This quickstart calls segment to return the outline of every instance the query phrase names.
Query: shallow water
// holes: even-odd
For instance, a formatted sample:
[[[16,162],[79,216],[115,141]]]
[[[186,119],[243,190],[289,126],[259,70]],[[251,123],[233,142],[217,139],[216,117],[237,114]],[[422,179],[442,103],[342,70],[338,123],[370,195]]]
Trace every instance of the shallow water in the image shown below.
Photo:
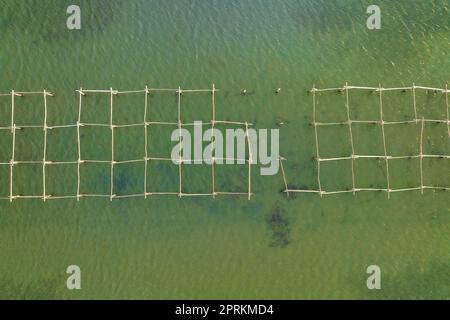
[[[0,298],[150,298],[155,299],[176,298],[449,298],[449,193],[431,191],[393,194],[389,201],[384,193],[330,196],[301,195],[288,199],[279,192],[284,185],[281,176],[261,177],[253,170],[253,200],[232,197],[202,198],[153,197],[121,200],[93,199],[51,201],[23,200],[0,202]],[[143,89],[145,85],[156,87],[210,88],[213,82],[221,90],[217,96],[217,118],[253,122],[257,128],[276,128],[276,122],[285,122],[280,131],[281,147],[290,186],[316,188],[315,152],[311,97],[307,92],[312,86],[335,87],[345,84],[401,86],[413,83],[439,87],[449,82],[449,1],[379,1],[382,11],[382,30],[370,32],[366,27],[366,9],[372,1],[186,1],[82,1],[82,31],[67,31],[65,24],[68,1],[1,0],[0,31],[2,42],[0,53],[0,92],[47,89],[57,94],[49,101],[49,124],[75,123],[78,107],[75,88]],[[177,122],[176,101],[174,95],[154,94],[150,116]],[[50,155],[76,160],[76,131],[66,130],[54,139]],[[109,165],[86,170],[83,191],[109,192]],[[115,177],[118,191],[133,193],[143,185],[140,166],[126,166]],[[177,168],[155,163],[150,178],[154,186],[172,190],[178,188]],[[321,96],[319,115],[330,121],[346,115],[341,95],[334,94]],[[186,168],[186,189],[210,192],[210,167]],[[41,173],[37,167],[18,172],[15,182],[19,192],[41,192]],[[142,119],[142,98],[125,97],[116,108],[118,120]],[[246,167],[222,168],[220,187],[246,189]],[[394,152],[412,152],[417,126],[389,134]],[[392,178],[397,187],[417,183],[417,164],[399,163],[392,171]],[[411,116],[411,100],[403,95],[386,96],[386,112],[393,117]],[[77,182],[74,167],[51,173],[58,183],[47,188],[72,194]],[[123,155],[144,155],[142,132],[127,131],[121,139]],[[331,152],[344,152],[349,144],[344,131],[323,132],[321,146]],[[200,116],[208,117],[210,96],[186,99],[185,121]],[[384,171],[372,163],[357,170],[358,183],[384,184]],[[99,146],[85,150],[95,157],[110,157],[108,137],[101,130],[84,134]],[[355,117],[370,118],[378,106],[371,96],[354,96]],[[72,263],[82,267],[82,291],[66,290],[66,267]],[[373,292],[366,289],[366,266],[373,264],[382,267],[382,290]],[[108,97],[87,101],[86,116],[104,120],[108,113]],[[336,187],[348,187],[348,167],[330,169],[323,182]],[[382,141],[377,132],[360,129],[358,147],[378,150]],[[23,157],[40,156],[39,134],[31,132],[24,138]],[[448,141],[441,131],[434,134],[431,128],[426,135],[436,152],[448,151]],[[43,103],[29,99],[23,106],[21,119],[40,122],[41,113],[28,110]],[[426,176],[448,184],[448,162],[439,168],[429,167]],[[171,150],[163,139],[171,131],[160,129],[151,144],[163,154]],[[0,166],[1,195],[9,191],[9,167]],[[437,97],[424,96],[421,113],[441,105]],[[10,132],[1,132],[2,151],[9,144]],[[1,99],[1,113],[9,109],[10,100]],[[9,151],[3,153],[1,162],[10,160]],[[242,87],[253,93],[241,96]],[[272,91],[281,86],[279,96]],[[129,151],[127,139],[134,141]]]

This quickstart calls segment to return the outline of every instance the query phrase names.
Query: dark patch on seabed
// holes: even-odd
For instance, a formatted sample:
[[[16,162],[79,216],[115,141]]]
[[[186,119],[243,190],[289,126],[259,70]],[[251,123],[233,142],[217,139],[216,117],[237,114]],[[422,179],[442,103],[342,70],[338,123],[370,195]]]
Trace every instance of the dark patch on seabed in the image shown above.
[[[270,247],[276,247],[283,248],[291,243],[290,236],[290,230],[289,221],[287,217],[285,209],[281,207],[281,203],[274,204],[274,206],[269,215],[267,219],[267,223],[271,231],[271,238]]]

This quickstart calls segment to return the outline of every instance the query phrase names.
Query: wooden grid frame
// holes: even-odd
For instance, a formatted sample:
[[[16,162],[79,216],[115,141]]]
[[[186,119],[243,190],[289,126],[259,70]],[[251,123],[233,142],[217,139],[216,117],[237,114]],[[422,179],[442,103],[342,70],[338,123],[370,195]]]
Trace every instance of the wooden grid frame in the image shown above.
[[[317,170],[317,188],[305,189],[299,189],[289,188],[283,163],[284,159],[280,157],[280,162],[283,180],[285,186],[284,191],[288,196],[291,193],[312,193],[319,194],[321,197],[325,195],[350,193],[354,195],[358,192],[386,192],[388,199],[392,192],[420,191],[423,195],[424,190],[439,190],[450,191],[450,186],[425,185],[424,180],[423,159],[431,158],[442,159],[442,161],[450,161],[450,155],[446,154],[425,154],[423,150],[424,131],[426,123],[445,124],[447,127],[449,142],[450,140],[450,123],[449,90],[447,85],[443,88],[437,88],[413,85],[408,87],[384,88],[380,85],[376,87],[350,86],[346,83],[343,87],[337,88],[327,88],[321,89],[314,87],[309,91],[312,95],[313,113],[313,122],[316,154],[315,159]],[[391,126],[407,124],[418,124],[420,131],[420,152],[416,154],[397,156],[392,156],[387,153],[387,144],[385,132],[385,126]],[[350,155],[343,157],[335,157],[327,158],[321,157],[319,150],[319,141],[318,134],[319,128],[324,126],[347,126],[349,134],[349,142],[352,152]],[[379,125],[381,128],[384,153],[379,155],[372,155],[356,154],[353,139],[354,135],[352,129],[353,123],[361,123]],[[337,92],[345,94],[345,104],[347,120],[342,122],[318,122],[316,119],[316,95],[321,92]],[[355,171],[354,167],[355,163],[358,159],[377,159],[384,160],[386,173],[386,184],[385,188],[362,188],[357,186],[355,182]],[[371,91],[377,93],[379,101],[379,119],[375,121],[373,120],[353,120],[350,116],[349,92],[352,90],[360,90]],[[321,179],[321,164],[325,162],[341,161],[350,159],[352,184],[348,189],[332,191],[324,190]],[[383,92],[394,91],[410,92],[412,99],[412,110],[414,117],[409,120],[403,121],[385,121],[383,109]],[[420,185],[403,188],[392,188],[389,167],[389,163],[399,159],[419,159],[419,163]],[[446,119],[427,119],[418,115],[416,99],[416,94],[417,90],[424,90],[438,94],[445,94],[445,109]]]
[[[0,197],[0,200],[8,200],[12,202],[17,199],[40,199],[44,201],[60,199],[74,199],[79,200],[85,197],[97,197],[115,199],[137,197],[147,197],[157,195],[174,195],[180,197],[210,196],[214,198],[221,195],[246,196],[249,201],[253,195],[251,185],[251,168],[254,163],[249,138],[249,127],[253,124],[246,122],[216,120],[216,95],[219,90],[213,84],[211,89],[183,89],[179,87],[175,89],[162,89],[146,87],[142,90],[119,91],[112,88],[105,90],[94,90],[79,88],[78,92],[78,116],[75,124],[69,124],[49,126],[47,122],[48,108],[48,97],[53,97],[52,93],[46,90],[34,92],[18,92],[14,90],[7,94],[0,94],[0,97],[11,97],[11,118],[10,125],[0,129],[10,131],[12,138],[11,160],[1,164],[9,167],[9,196]],[[239,192],[216,190],[215,173],[217,161],[230,159],[213,157],[205,160],[211,163],[211,173],[212,189],[210,193],[194,194],[183,192],[182,168],[185,161],[180,157],[177,162],[178,170],[178,189],[171,192],[152,192],[147,186],[148,162],[156,160],[172,162],[172,158],[161,158],[152,156],[147,144],[148,134],[148,128],[155,125],[168,126],[174,126],[180,130],[180,143],[181,141],[181,128],[194,125],[194,123],[182,123],[182,95],[194,92],[203,92],[211,95],[211,105],[212,117],[210,125],[213,130],[216,124],[234,125],[241,126],[246,130],[246,143],[248,147],[249,154],[245,162],[248,166],[247,192]],[[85,126],[98,127],[109,127],[111,134],[111,157],[109,161],[90,159],[82,159],[80,132]],[[129,159],[122,161],[115,160],[114,133],[115,129],[123,127],[144,127],[145,143],[142,159]],[[53,161],[47,158],[47,134],[50,129],[77,128],[77,159],[72,161]],[[46,192],[47,177],[45,168],[50,165],[68,165],[76,165],[77,171],[77,190],[75,195],[53,195]],[[144,163],[144,185],[141,193],[121,195],[116,195],[114,188],[114,173],[116,165],[128,163],[140,163]],[[42,160],[19,161],[15,159],[16,132],[26,128],[42,128],[44,137]],[[108,194],[85,194],[81,189],[81,167],[87,163],[108,163],[110,167],[110,186]],[[42,194],[36,195],[24,195],[14,194],[14,168],[20,164],[42,164]],[[118,125],[113,122],[114,102],[114,97],[127,94],[143,94],[143,121],[139,123],[133,123]],[[148,121],[147,117],[150,104],[150,93],[159,91],[173,92],[177,97],[178,122]],[[16,125],[15,113],[16,99],[28,95],[43,95],[44,121],[42,125]],[[82,123],[83,97],[92,94],[107,94],[110,99],[108,123]],[[214,150],[214,135],[211,143]]]

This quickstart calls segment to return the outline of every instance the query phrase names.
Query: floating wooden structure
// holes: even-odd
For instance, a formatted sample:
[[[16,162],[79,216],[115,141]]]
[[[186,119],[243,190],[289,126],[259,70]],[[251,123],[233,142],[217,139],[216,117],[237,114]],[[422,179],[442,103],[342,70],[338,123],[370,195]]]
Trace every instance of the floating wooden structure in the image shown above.
[[[368,191],[377,191],[386,192],[388,199],[391,193],[410,191],[421,191],[422,194],[425,189],[450,191],[450,186],[445,186],[425,185],[424,180],[423,163],[423,159],[430,158],[434,158],[450,160],[450,155],[440,154],[425,154],[423,149],[424,129],[427,123],[443,124],[447,125],[448,137],[450,141],[450,111],[448,95],[450,90],[447,85],[443,88],[436,88],[413,85],[409,87],[384,88],[380,85],[376,87],[350,86],[346,83],[343,87],[337,88],[327,88],[321,89],[314,87],[309,91],[312,95],[313,121],[316,154],[315,158],[317,170],[317,188],[307,189],[301,189],[289,188],[281,158],[280,160],[281,168],[285,187],[284,192],[288,195],[291,193],[315,193],[321,196],[334,194],[353,193]],[[418,154],[395,156],[387,154],[385,126],[392,125],[410,124],[414,123],[420,126],[420,150]],[[351,149],[351,154],[343,157],[331,157],[329,158],[321,157],[319,150],[319,137],[318,132],[320,127],[325,126],[340,126],[342,125],[348,126],[349,138],[349,142]],[[372,155],[356,154],[353,140],[354,134],[352,130],[352,125],[357,123],[373,124],[381,126],[382,138],[384,153],[380,155]],[[355,162],[359,159],[375,159],[384,160],[386,173],[386,183],[385,188],[362,188],[357,186],[355,182]],[[340,92],[345,94],[345,105],[347,117],[346,121],[336,122],[318,122],[316,112],[317,107],[316,94],[323,92],[334,92]],[[379,120],[355,120],[351,119],[350,115],[349,92],[352,90],[361,90],[372,91],[378,93],[379,99]],[[412,96],[412,105],[414,117],[409,120],[403,121],[385,121],[383,109],[383,93],[388,91],[399,91],[406,92],[410,91]],[[351,178],[352,184],[348,189],[331,191],[323,189],[321,177],[321,164],[325,162],[336,161],[342,161],[345,160],[351,160]],[[420,185],[396,189],[391,187],[391,181],[389,169],[389,162],[398,159],[419,159]],[[417,109],[416,94],[417,90],[426,90],[445,95],[445,109],[446,119],[428,119],[420,116]]]
[[[7,163],[0,163],[0,165],[8,165],[10,169],[9,184],[9,196],[0,196],[0,200],[7,200],[11,202],[17,199],[42,199],[43,201],[61,199],[74,199],[79,200],[86,197],[100,197],[107,198],[111,201],[115,199],[137,197],[145,197],[160,195],[174,195],[180,198],[185,197],[208,196],[215,198],[222,195],[246,196],[249,201],[253,194],[251,188],[251,167],[253,163],[250,144],[248,137],[248,131],[251,124],[247,122],[220,120],[216,119],[216,95],[218,91],[213,83],[212,89],[184,89],[180,87],[173,89],[163,89],[146,87],[142,90],[119,91],[112,88],[105,90],[80,89],[76,90],[78,94],[78,115],[76,123],[50,126],[47,122],[48,115],[47,108],[47,98],[54,95],[48,91],[30,92],[18,92],[13,90],[8,94],[0,94],[0,97],[11,97],[11,121],[9,127],[0,127],[0,130],[10,130],[12,138],[12,153],[11,160]],[[152,156],[148,146],[148,130],[150,126],[172,126],[180,130],[180,143],[182,138],[181,131],[183,127],[196,125],[193,123],[182,123],[182,95],[195,92],[211,94],[212,116],[210,125],[212,129],[218,124],[241,126],[245,128],[249,153],[248,159],[237,159],[219,158],[214,156],[210,159],[203,159],[203,161],[211,163],[211,174],[212,188],[210,192],[193,194],[184,191],[182,178],[183,162],[181,154],[177,162],[178,168],[178,189],[161,192],[149,190],[147,179],[149,173],[148,162],[153,161],[163,161],[172,162],[172,158],[164,158]],[[216,186],[216,163],[220,160],[244,160],[248,165],[248,177],[247,192],[239,192],[231,190],[218,190]],[[47,131],[57,128],[76,128],[77,134],[77,159],[72,161],[53,161],[47,158]],[[83,159],[81,149],[81,135],[82,127],[109,127],[111,132],[111,141],[110,160]],[[115,159],[115,129],[126,127],[144,127],[145,143],[142,158],[119,161]],[[42,128],[44,133],[43,159],[38,161],[19,161],[15,159],[16,131],[23,128]],[[46,167],[50,165],[64,165],[71,164],[77,166],[77,181],[76,194],[70,195],[47,194],[46,182],[48,178],[46,174]],[[115,167],[120,164],[144,162],[144,184],[142,188],[142,193],[117,195],[114,188]],[[32,195],[20,195],[14,193],[14,169],[17,164],[42,164],[42,194]],[[114,101],[115,96],[127,94],[143,94],[143,119],[142,123],[117,124],[113,123]],[[81,185],[81,173],[83,165],[88,163],[101,163],[110,165],[110,185],[108,194],[93,194],[83,192]],[[175,92],[177,98],[178,122],[148,121],[148,109],[151,102],[150,93],[159,91]],[[43,95],[44,121],[42,125],[16,125],[15,112],[16,98],[28,95]],[[86,123],[82,121],[83,105],[83,98],[92,94],[109,95],[109,123]],[[211,144],[214,151],[214,136]]]

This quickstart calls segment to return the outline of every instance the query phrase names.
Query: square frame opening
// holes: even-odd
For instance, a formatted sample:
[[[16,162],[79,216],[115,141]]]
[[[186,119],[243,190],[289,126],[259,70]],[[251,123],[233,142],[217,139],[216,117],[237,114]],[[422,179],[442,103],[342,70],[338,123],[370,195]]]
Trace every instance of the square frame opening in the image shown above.
[[[170,159],[173,148],[179,143],[178,139],[179,135],[177,126],[171,125],[151,124],[153,125],[148,126],[147,133],[147,151],[149,157],[159,158]],[[174,136],[176,141],[172,141],[172,136]]]
[[[17,161],[42,161],[44,157],[44,132],[42,128],[21,128],[15,130],[15,152],[14,159]]]
[[[165,122],[177,124],[178,122],[178,103],[177,96],[175,90],[173,91],[152,91],[149,95],[148,99],[147,122]]]
[[[13,195],[15,196],[30,197],[38,197],[43,196],[43,168],[42,164],[26,164],[20,163],[13,166]]]
[[[419,187],[421,185],[420,168],[420,160],[416,158],[412,159],[401,159],[389,160],[389,169],[390,181],[391,189],[403,189]]]
[[[345,92],[340,92],[337,90],[336,91],[320,92],[316,92],[315,96],[316,104],[316,121],[318,122],[325,123],[344,122],[348,120],[347,116],[346,101],[346,97]]]
[[[50,130],[47,130],[47,140],[46,159],[49,161],[61,162],[76,161],[78,158],[78,142],[77,127],[70,127],[68,128],[54,128]]]
[[[81,97],[82,109],[80,122],[88,124],[110,124],[110,107],[111,97],[109,93],[88,93]],[[114,102],[115,96],[113,96],[113,109],[114,107]]]
[[[113,99],[113,123],[117,125],[125,125],[143,123],[147,120],[144,119],[145,103],[145,98],[146,92],[140,93],[127,93],[115,95]]]
[[[110,127],[104,126],[95,126],[87,125],[80,128],[80,140],[81,158],[84,160],[92,160],[111,161],[112,150],[111,139],[111,131]]]
[[[183,194],[208,194],[212,193],[212,165],[208,164],[197,164],[192,163],[188,164],[182,164],[182,190]]]
[[[144,161],[140,162],[133,162],[117,164],[114,165],[114,178],[113,193],[117,196],[122,197],[127,196],[144,195],[145,189],[145,162]]]
[[[213,117],[212,96],[212,92],[190,92],[184,93],[181,97],[181,119],[183,123],[191,124],[195,121],[200,121],[204,123],[210,123]]]
[[[353,188],[352,180],[352,176],[351,165],[352,160],[339,160],[337,161],[331,161],[321,162],[321,177],[320,175],[322,190],[329,192],[343,191],[350,190]],[[355,171],[355,183],[357,174]]]
[[[12,157],[12,141],[13,139],[10,130],[0,130],[0,150],[2,150],[2,152],[0,152],[0,163],[9,163]]]
[[[386,146],[387,154],[393,156],[407,156],[418,155],[420,152],[420,137],[421,125],[414,123],[410,123],[408,124],[397,124],[385,125],[385,130]]]
[[[147,192],[156,194],[160,193],[179,194],[179,166],[175,164],[170,160],[167,161],[163,160],[149,160],[147,163]]]
[[[114,157],[116,161],[122,161],[131,160],[144,159],[145,155],[145,130],[144,126],[132,126],[130,127],[116,127],[114,130]]]
[[[382,130],[381,125],[375,124],[353,123],[352,126],[353,141],[356,154],[361,155],[384,155],[384,151]]]
[[[110,195],[111,180],[111,176],[110,172],[111,168],[111,165],[107,163],[84,163],[80,165],[80,194],[85,195],[96,195],[105,196]]]
[[[33,125],[40,126],[44,125],[45,112],[44,93],[40,94],[24,94],[21,96],[15,96],[14,103],[14,121],[17,126]],[[47,103],[49,103],[49,97],[47,97]]]
[[[77,192],[77,164],[52,164],[50,165],[46,165],[46,194],[54,197],[67,196],[75,196]]]
[[[375,159],[359,159],[354,162],[355,178],[355,184],[357,188],[384,189],[388,189],[387,182],[386,163],[384,159]]]
[[[225,163],[221,164],[215,164],[215,191],[219,193],[248,193],[248,163],[244,164],[228,164]]]
[[[317,128],[317,132],[319,145],[319,154],[321,158],[325,158],[346,157],[351,155],[352,153],[350,137],[349,129],[348,125],[340,125],[334,126],[322,126]]]

